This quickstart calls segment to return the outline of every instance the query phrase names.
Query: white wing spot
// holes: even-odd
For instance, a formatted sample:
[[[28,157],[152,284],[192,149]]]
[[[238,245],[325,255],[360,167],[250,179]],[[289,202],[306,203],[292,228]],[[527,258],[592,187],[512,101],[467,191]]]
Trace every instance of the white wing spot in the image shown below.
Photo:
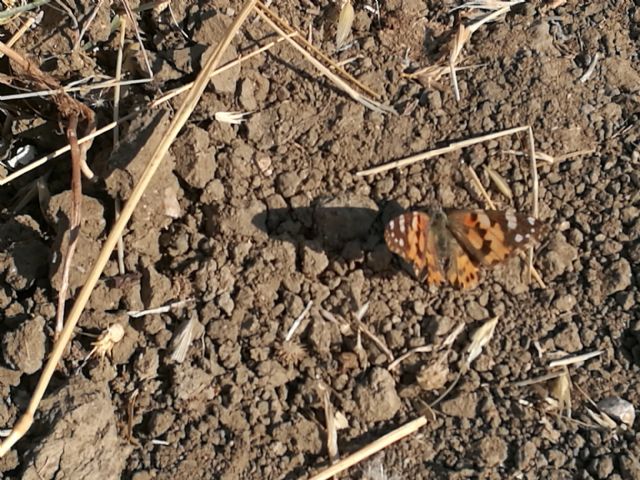
[[[390,229],[394,229],[395,221],[396,220],[391,220],[388,225],[389,230]]]
[[[507,229],[512,230],[516,229],[517,225],[517,219],[513,212],[507,212],[505,216],[505,217],[507,221]]]
[[[530,234],[528,232],[526,235],[525,233],[525,238],[528,239],[530,238]]]
[[[514,240],[517,244],[518,243],[522,242],[524,238],[523,237],[521,234],[516,234],[514,238]]]
[[[533,226],[534,224],[535,226],[535,219],[532,217],[528,217],[527,220],[529,224]]]
[[[404,234],[405,232],[405,221],[404,216],[401,216],[399,219],[399,231]]]
[[[404,240],[401,238],[397,240],[397,244],[401,247],[404,247]]]
[[[491,223],[489,218],[485,213],[481,212],[477,213],[477,217],[479,224],[482,229],[488,229],[491,227]]]
[[[531,228],[530,231],[531,234],[534,234],[536,230],[534,229],[536,228]]]

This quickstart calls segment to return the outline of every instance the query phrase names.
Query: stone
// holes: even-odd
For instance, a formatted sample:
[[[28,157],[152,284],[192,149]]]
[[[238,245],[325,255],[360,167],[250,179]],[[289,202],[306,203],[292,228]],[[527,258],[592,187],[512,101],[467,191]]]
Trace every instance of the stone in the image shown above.
[[[11,366],[25,374],[29,375],[38,371],[42,366],[45,354],[45,342],[46,338],[44,333],[45,319],[39,316],[25,321],[15,330],[5,333],[2,342],[2,351],[5,362]]]
[[[462,393],[456,397],[443,401],[441,407],[442,412],[450,416],[466,418],[475,418],[478,405],[478,398],[476,393],[471,392],[467,393]]]
[[[172,150],[177,160],[175,166],[175,170],[179,177],[183,179],[191,188],[204,189],[210,181],[214,179],[216,170],[215,149],[210,145],[208,132],[201,128],[191,124],[185,128],[185,130],[176,140],[172,148]]]
[[[152,414],[149,424],[149,432],[150,436],[156,438],[162,435],[168,431],[171,427],[175,420],[175,416],[172,412],[166,411],[157,411]]]
[[[487,467],[495,467],[501,464],[506,460],[508,451],[508,445],[502,438],[492,435],[485,437],[479,441],[473,446],[476,453],[476,458]]]
[[[386,368],[381,368],[377,367],[372,369],[365,383],[357,386],[354,390],[354,398],[364,422],[376,422],[388,420],[394,417],[401,406],[401,400],[396,390],[395,382],[393,378]]]
[[[305,275],[312,277],[316,277],[328,267],[329,261],[326,254],[322,251],[317,251],[307,245],[304,248],[302,258],[302,270]]]
[[[568,270],[572,263],[577,258],[578,254],[577,249],[567,242],[563,235],[558,232],[550,241],[540,256],[540,261],[544,274],[543,279],[550,280],[555,278]]]
[[[631,285],[632,273],[631,267],[629,261],[624,258],[621,258],[604,270],[603,288],[606,295],[611,295],[626,289]]]

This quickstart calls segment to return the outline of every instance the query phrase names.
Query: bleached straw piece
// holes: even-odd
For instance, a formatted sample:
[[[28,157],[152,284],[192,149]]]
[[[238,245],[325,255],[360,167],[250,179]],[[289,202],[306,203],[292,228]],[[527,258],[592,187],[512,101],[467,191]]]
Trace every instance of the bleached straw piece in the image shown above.
[[[138,318],[146,315],[155,314],[165,313],[195,301],[194,297],[189,299],[183,300],[171,303],[163,306],[145,310],[139,311],[128,311],[127,313],[130,317],[134,318]]]
[[[381,113],[389,113],[396,114],[397,112],[391,107],[378,102],[359,93],[354,89],[344,80],[339,76],[333,72],[317,59],[298,43],[291,38],[286,38],[287,43],[297,50],[325,76],[329,79],[354,100],[360,103],[371,110]],[[258,2],[257,12],[264,21],[275,31],[283,37],[287,37],[287,33],[278,26],[270,17],[271,12],[265,7]],[[302,37],[298,36],[299,41],[303,41]]]
[[[113,121],[115,124],[113,131],[113,142],[114,148],[119,144],[119,128],[118,124],[119,116],[120,98],[121,90],[120,83],[122,71],[123,51],[127,26],[126,17],[120,16],[120,31],[119,46],[117,56],[115,78],[118,82],[113,90],[114,101],[113,110]]]
[[[429,353],[433,351],[433,345],[425,345],[427,346],[416,347],[406,352],[397,358],[387,366],[387,370],[391,371],[399,365],[403,361],[412,355],[418,353]]]
[[[390,445],[413,433],[422,427],[427,423],[426,417],[422,416],[383,436],[377,440],[357,451],[321,472],[309,478],[309,480],[325,480],[332,477],[358,463]]]
[[[306,316],[310,310],[313,304],[313,301],[309,301],[307,305],[300,315],[296,319],[293,323],[288,332],[285,338],[285,342],[290,341],[293,335],[299,326],[302,321]]]
[[[421,161],[429,159],[480,143],[516,133],[525,131],[530,127],[526,126],[521,126],[473,138],[453,143],[445,147],[421,153],[414,155],[376,167],[360,171],[355,174],[358,176],[367,176],[388,171],[393,169],[405,167]]]
[[[204,64],[193,87],[176,113],[165,135],[153,152],[147,165],[130,195],[112,229],[104,243],[101,251],[83,286],[78,294],[75,302],[69,313],[63,330],[55,343],[26,410],[13,427],[11,434],[0,444],[0,457],[4,456],[18,440],[22,438],[32,425],[34,416],[51,378],[74,331],[76,325],[102,272],[108,261],[120,235],[128,222],[156,171],[165,157],[173,141],[190,116],[208,84],[211,72],[216,68],[235,34],[253,9],[257,0],[248,0],[228,29],[224,40],[219,43]]]
[[[581,83],[585,83],[593,74],[595,70],[596,65],[600,57],[600,56],[599,52],[596,52],[591,61],[587,69],[584,74],[580,77],[579,82]]]
[[[520,387],[532,385],[545,382],[560,377],[565,372],[557,371],[537,377],[516,382],[509,384],[514,387]]]
[[[555,360],[549,363],[549,367],[552,368],[560,366],[565,366],[583,362],[592,358],[598,357],[604,353],[604,350],[598,350],[596,351],[587,353]]]

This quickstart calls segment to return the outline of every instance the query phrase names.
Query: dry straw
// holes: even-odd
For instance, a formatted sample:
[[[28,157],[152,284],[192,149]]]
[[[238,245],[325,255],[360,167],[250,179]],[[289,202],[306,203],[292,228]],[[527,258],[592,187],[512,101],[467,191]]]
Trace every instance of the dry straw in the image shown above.
[[[94,288],[116,245],[117,241],[143,195],[153,176],[163,160],[170,146],[196,106],[208,83],[211,74],[220,62],[223,55],[235,34],[253,9],[257,0],[248,0],[232,24],[228,29],[224,40],[219,43],[204,65],[195,82],[172,121],[165,136],[157,146],[148,164],[124,206],[120,216],[113,227],[69,314],[64,328],[56,342],[41,375],[33,395],[25,412],[14,426],[10,434],[0,445],[0,456],[4,456],[11,448],[28,430],[32,424],[34,416],[51,378],[73,333],[78,320]]]
[[[112,122],[84,137],[78,139],[78,145],[83,144],[115,128],[122,123],[132,119],[142,111],[146,111],[147,108],[154,108],[191,89],[195,82],[190,82],[154,100],[144,107],[137,108],[131,113]],[[0,100],[5,100],[10,98],[19,98],[38,97],[57,94],[61,91],[68,93],[76,91],[88,91],[94,89],[111,88],[117,85],[122,86],[141,83],[147,83],[149,79],[136,80],[117,82],[113,79],[108,81],[81,87],[65,87],[60,90],[52,90],[33,92],[11,96],[0,96]],[[65,145],[59,149],[31,163],[0,180],[0,186],[10,183],[21,176],[37,168],[69,151],[71,146]],[[211,78],[271,48],[286,39],[280,38],[265,45],[246,55],[228,63],[212,72]]]
[[[325,480],[334,476],[344,471],[394,443],[413,433],[422,427],[427,423],[426,417],[422,416],[389,433],[331,466],[325,470],[309,478],[309,480]]]
[[[379,96],[376,93],[358,81],[337,65],[333,61],[304,39],[302,35],[291,37],[295,30],[279,17],[260,2],[257,2],[256,10],[263,20],[275,31],[284,38],[290,45],[304,56],[319,71],[353,99],[371,110],[383,113],[397,113],[392,108],[373,99]],[[358,90],[365,92],[361,94]]]
[[[350,34],[355,15],[354,8],[349,0],[344,1],[340,13],[336,33],[336,49],[340,50],[345,45],[346,41]]]

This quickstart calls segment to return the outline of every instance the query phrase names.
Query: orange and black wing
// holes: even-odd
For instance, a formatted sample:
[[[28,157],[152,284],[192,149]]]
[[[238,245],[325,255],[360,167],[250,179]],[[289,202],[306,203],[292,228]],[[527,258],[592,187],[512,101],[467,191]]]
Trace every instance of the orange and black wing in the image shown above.
[[[546,230],[546,225],[538,220],[530,216],[509,211],[477,210],[473,211],[457,210],[451,210],[447,212],[448,222],[448,229],[472,259],[486,266],[492,266],[504,261],[515,252],[527,246],[541,237]]]
[[[479,279],[479,273],[478,262],[469,256],[457,241],[451,236],[448,261],[445,269],[448,282],[456,288],[463,289],[471,289],[477,286]]]
[[[390,251],[398,255],[413,266],[416,277],[421,281],[425,281],[431,285],[440,285],[444,279],[444,275],[439,260],[437,248],[430,227],[430,217],[422,212],[407,212],[396,217],[387,224],[384,234],[385,241]]]

